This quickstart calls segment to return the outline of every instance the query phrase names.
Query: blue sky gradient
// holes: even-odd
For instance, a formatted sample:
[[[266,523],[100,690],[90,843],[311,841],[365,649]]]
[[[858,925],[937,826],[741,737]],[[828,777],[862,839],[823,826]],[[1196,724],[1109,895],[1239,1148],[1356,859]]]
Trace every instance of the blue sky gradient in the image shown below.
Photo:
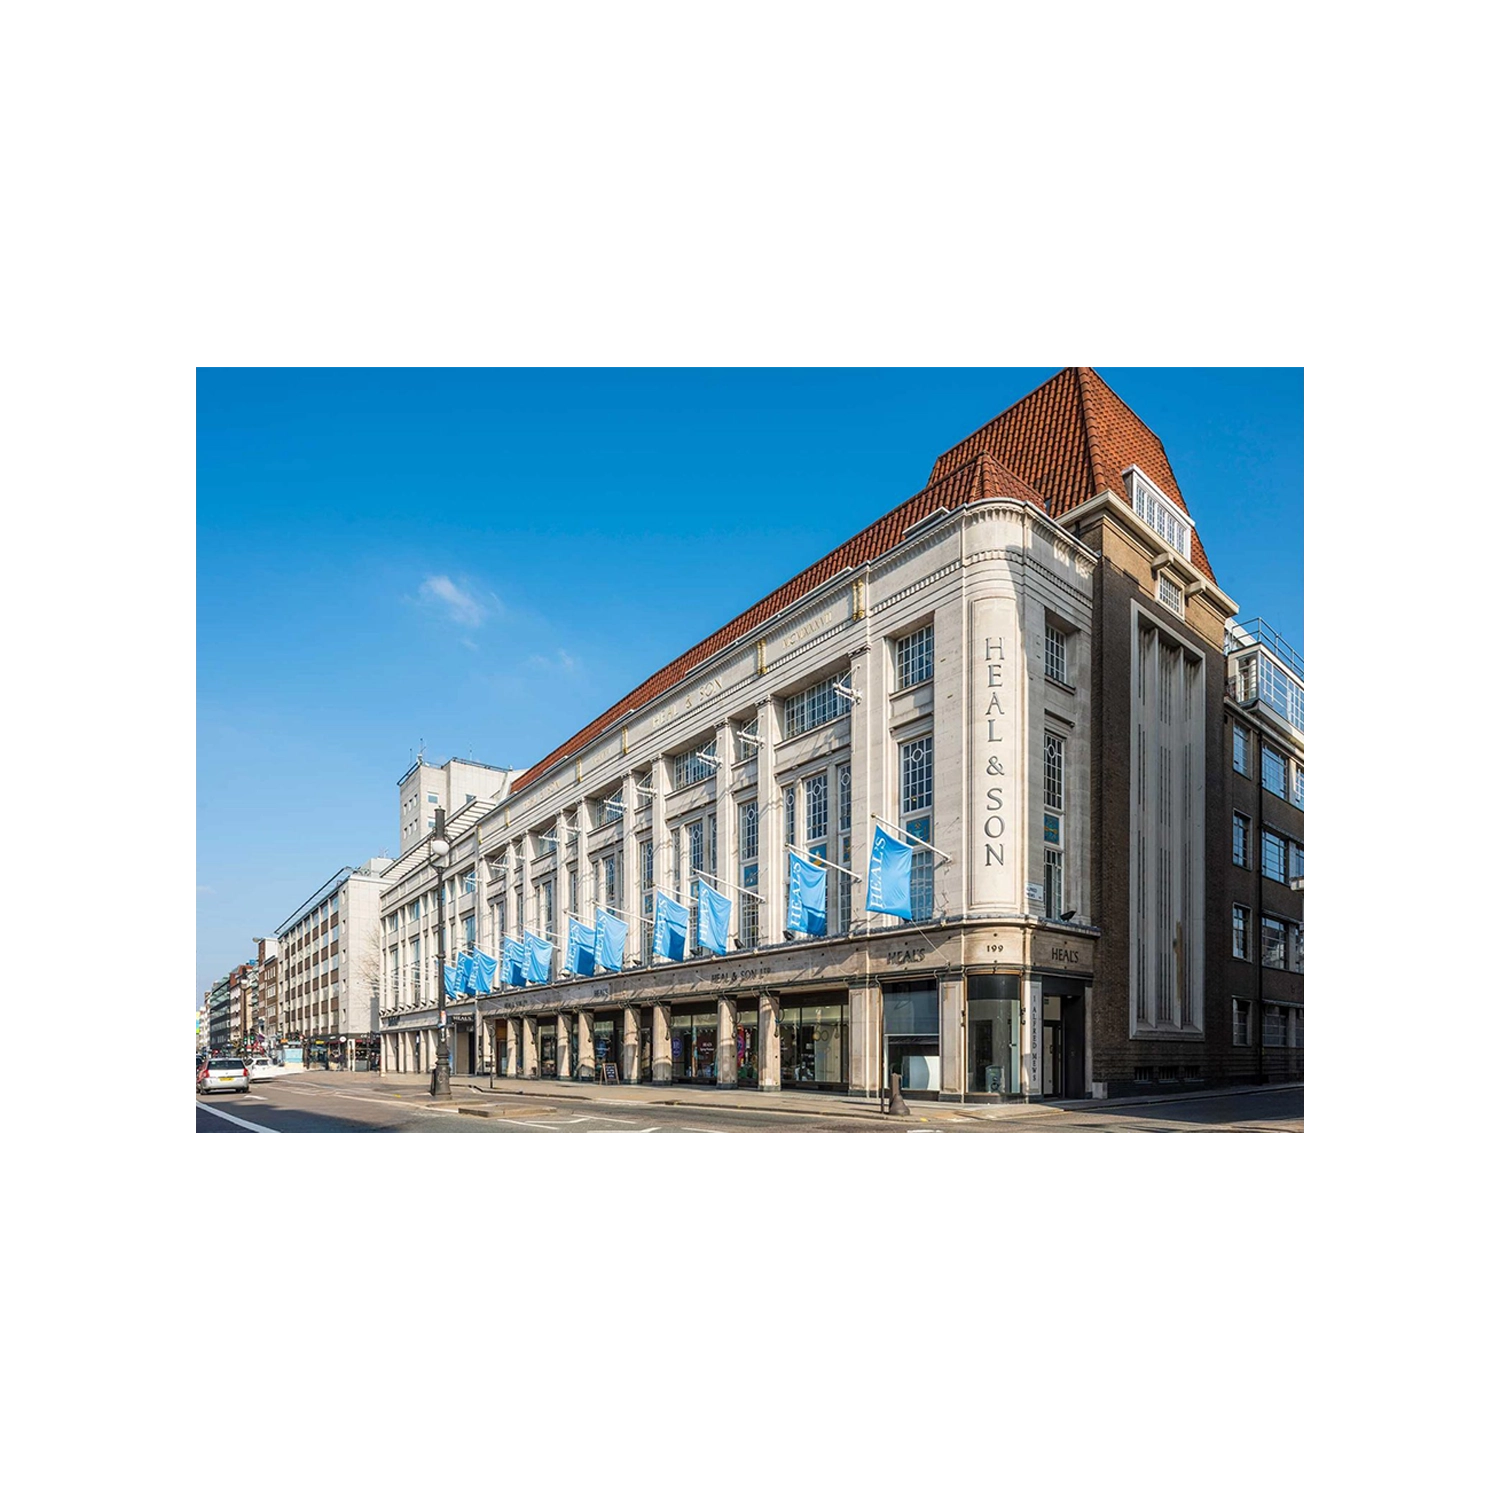
[[[398,847],[397,781],[420,744],[433,762],[455,754],[499,765],[531,765],[657,669],[923,486],[936,456],[1055,373],[1052,367],[1026,370],[203,370],[198,375],[198,945],[196,999],[336,870]],[[1162,440],[1219,582],[1249,616],[1262,615],[1300,651],[1303,637],[1303,381],[1301,369],[1100,369],[1099,373]]]

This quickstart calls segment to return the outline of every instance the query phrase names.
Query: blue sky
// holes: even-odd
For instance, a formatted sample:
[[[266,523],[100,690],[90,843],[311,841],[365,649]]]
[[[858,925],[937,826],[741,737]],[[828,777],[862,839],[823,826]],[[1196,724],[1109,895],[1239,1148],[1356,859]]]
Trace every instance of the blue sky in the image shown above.
[[[500,765],[531,765],[659,667],[921,487],[937,455],[1056,372],[1054,367],[1020,370],[200,370],[197,387],[198,997],[338,868],[398,846],[396,782],[421,744],[432,761],[458,755]],[[1219,581],[1247,616],[1262,615],[1300,651],[1303,638],[1303,381],[1300,369],[1100,369],[1100,374],[1162,439]]]

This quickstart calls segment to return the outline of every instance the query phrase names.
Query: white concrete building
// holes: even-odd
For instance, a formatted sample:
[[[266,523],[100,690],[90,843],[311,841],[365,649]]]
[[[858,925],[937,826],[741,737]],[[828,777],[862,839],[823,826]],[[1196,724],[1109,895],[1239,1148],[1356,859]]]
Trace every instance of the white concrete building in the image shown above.
[[[523,772],[510,768],[500,768],[473,761],[451,758],[440,765],[430,765],[420,756],[398,781],[400,813],[400,850],[403,854],[427,837],[433,826],[433,812],[441,805],[450,816],[479,799],[499,800],[508,793],[515,778]]]
[[[436,926],[441,911],[448,956],[471,944],[500,959],[504,941],[531,931],[555,944],[548,978],[448,1004],[455,1072],[875,1094],[895,1072],[908,1092],[951,1098],[1105,1097],[1161,1085],[1221,1082],[1235,1066],[1229,941],[1224,627],[1236,606],[1217,584],[1161,442],[1091,370],[1065,370],[937,459],[928,486],[652,676],[505,788],[495,800],[447,807],[452,851],[439,902],[425,815],[388,876],[381,912],[383,1067],[423,1073],[432,1065],[439,1022]],[[651,916],[658,891],[695,908],[703,883],[732,896],[731,952],[720,957],[693,944],[680,962],[651,958]],[[878,826],[913,843],[911,919],[867,912],[865,885]],[[600,906],[628,921],[623,970],[580,977],[563,971],[570,913],[590,924]],[[809,937],[787,931],[789,849],[829,868],[827,933]]]
[[[367,1069],[374,1051],[378,1021],[380,900],[391,860],[381,857],[338,871],[276,929],[279,1005],[283,1037],[288,1044],[301,1046],[304,1064]]]

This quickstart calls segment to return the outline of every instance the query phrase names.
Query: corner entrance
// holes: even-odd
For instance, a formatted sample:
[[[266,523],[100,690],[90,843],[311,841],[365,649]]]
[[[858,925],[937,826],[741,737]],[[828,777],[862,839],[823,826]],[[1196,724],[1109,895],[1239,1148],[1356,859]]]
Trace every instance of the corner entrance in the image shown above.
[[[1042,1097],[1065,1098],[1083,1098],[1088,1094],[1084,1074],[1084,1003],[1081,984],[1076,985],[1077,993],[1058,993],[1054,988],[1054,981],[1043,980]],[[1076,986],[1068,984],[1070,990]]]

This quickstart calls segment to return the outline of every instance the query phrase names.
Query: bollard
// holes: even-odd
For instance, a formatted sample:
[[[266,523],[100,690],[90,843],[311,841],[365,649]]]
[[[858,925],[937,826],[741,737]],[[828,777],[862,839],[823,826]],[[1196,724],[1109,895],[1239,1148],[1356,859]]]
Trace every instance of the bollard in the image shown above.
[[[891,1116],[910,1116],[910,1110],[903,1097],[901,1092],[899,1072],[893,1072],[890,1076],[890,1094],[888,1112]]]

